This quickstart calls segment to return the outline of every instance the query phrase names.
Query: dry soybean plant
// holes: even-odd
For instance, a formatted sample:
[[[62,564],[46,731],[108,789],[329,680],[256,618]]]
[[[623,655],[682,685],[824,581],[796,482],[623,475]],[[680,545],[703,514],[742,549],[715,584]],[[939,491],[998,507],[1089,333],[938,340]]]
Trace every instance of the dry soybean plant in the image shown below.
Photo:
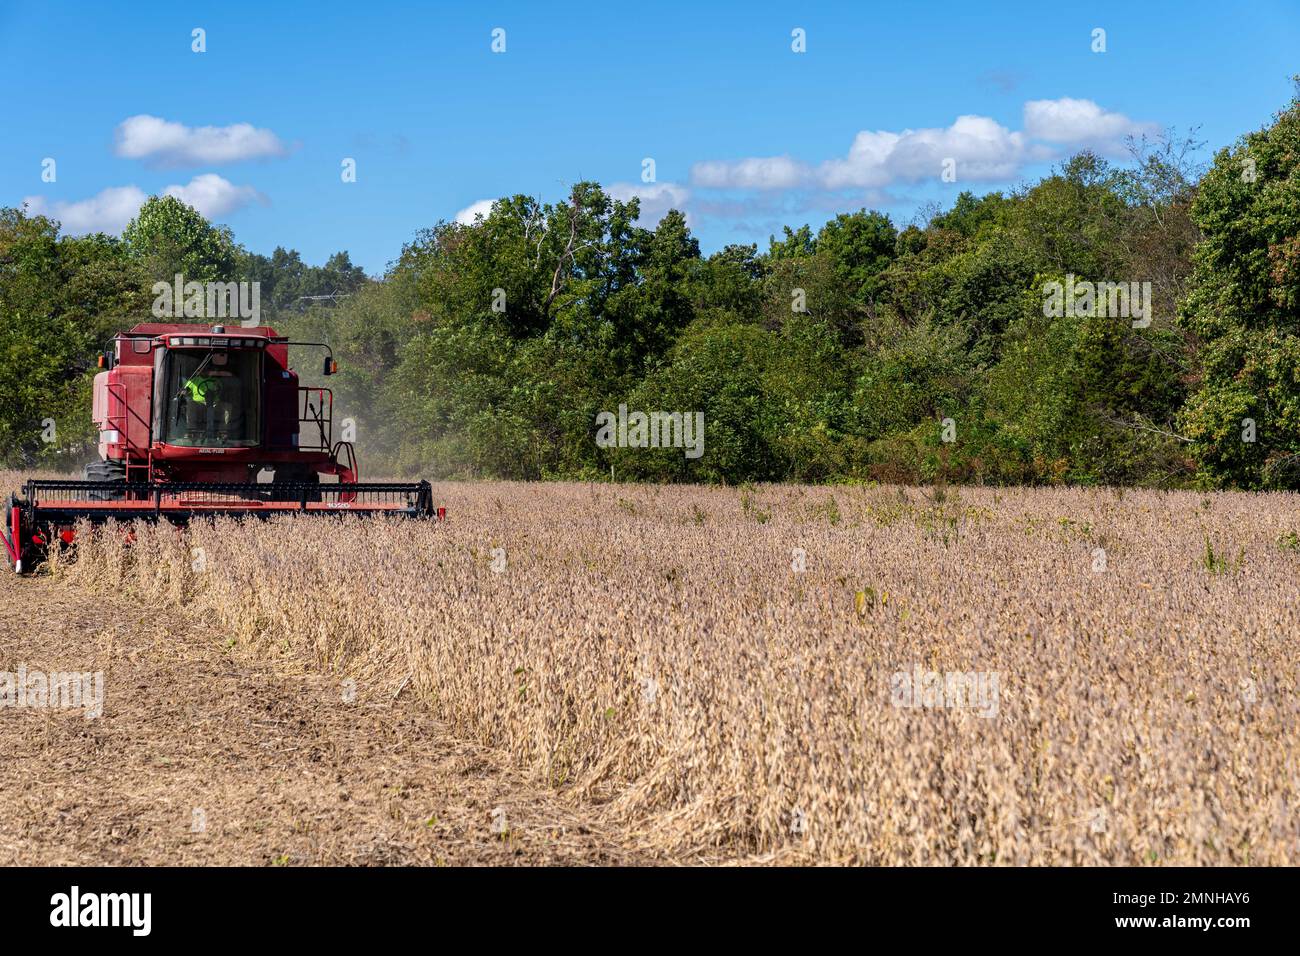
[[[1295,500],[1284,495],[1165,493],[1150,491],[949,489],[942,497],[907,488],[762,486],[743,489],[565,484],[453,484],[435,488],[452,517],[444,524],[290,518],[138,529],[131,545],[117,528],[86,538],[76,563],[56,562],[71,587],[119,587],[220,623],[224,636],[271,655],[290,648],[347,677],[420,694],[454,733],[508,752],[537,779],[622,821],[656,847],[696,858],[897,864],[1285,864],[1296,860],[1300,732],[1296,702],[1300,552],[1285,545],[1300,529]]]

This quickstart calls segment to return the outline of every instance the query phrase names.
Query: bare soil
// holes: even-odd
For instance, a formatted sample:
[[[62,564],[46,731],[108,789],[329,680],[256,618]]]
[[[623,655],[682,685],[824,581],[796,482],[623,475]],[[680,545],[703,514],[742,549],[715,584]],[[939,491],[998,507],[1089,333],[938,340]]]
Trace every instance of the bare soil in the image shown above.
[[[650,862],[629,849],[626,835],[608,833],[586,811],[525,783],[502,755],[452,739],[408,691],[383,687],[368,699],[364,688],[351,689],[289,657],[258,661],[217,632],[168,613],[64,586],[47,577],[21,579],[0,573],[0,671],[104,671],[103,716],[88,720],[83,710],[0,707],[0,865],[42,865],[599,864]]]

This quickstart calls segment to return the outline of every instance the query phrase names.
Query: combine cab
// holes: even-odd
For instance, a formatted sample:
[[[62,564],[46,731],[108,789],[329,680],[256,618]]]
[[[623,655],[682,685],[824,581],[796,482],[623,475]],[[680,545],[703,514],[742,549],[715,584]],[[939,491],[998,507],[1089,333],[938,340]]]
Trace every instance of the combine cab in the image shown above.
[[[103,369],[94,380],[93,417],[100,430],[99,460],[86,466],[84,480],[28,480],[22,499],[11,496],[5,509],[2,542],[15,571],[30,570],[54,541],[72,542],[77,520],[166,520],[179,525],[198,515],[262,516],[294,512],[317,514],[392,514],[420,518],[444,517],[444,509],[434,507],[429,483],[361,483],[355,451],[350,442],[333,440],[331,390],[301,386],[289,362],[289,345],[325,348],[324,375],[338,371],[327,345],[290,342],[267,326],[228,331],[222,326],[145,323],[117,336],[100,361]]]

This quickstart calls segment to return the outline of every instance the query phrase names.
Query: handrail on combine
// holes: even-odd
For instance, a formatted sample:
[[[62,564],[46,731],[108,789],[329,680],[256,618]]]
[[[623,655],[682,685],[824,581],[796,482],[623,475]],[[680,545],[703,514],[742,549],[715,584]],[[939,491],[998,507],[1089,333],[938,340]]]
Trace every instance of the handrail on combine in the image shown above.
[[[300,395],[299,416],[299,451],[330,451],[333,445],[332,436],[332,412],[333,398],[331,388],[300,386],[298,390]],[[314,444],[308,442],[306,433],[301,426],[307,424],[316,424],[318,441]],[[316,404],[311,401],[314,395]]]

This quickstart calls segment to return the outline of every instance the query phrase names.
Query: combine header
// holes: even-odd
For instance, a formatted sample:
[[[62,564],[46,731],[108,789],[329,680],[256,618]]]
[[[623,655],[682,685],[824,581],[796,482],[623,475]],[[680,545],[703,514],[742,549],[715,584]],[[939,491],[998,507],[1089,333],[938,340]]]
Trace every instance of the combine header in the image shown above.
[[[55,540],[72,543],[77,520],[166,520],[180,525],[199,515],[260,516],[288,513],[333,514],[385,514],[442,519],[446,510],[434,507],[429,483],[361,483],[355,451],[350,442],[333,440],[333,397],[330,389],[300,386],[287,354],[291,345],[325,348],[324,375],[338,371],[328,345],[292,342],[265,326],[228,331],[222,326],[145,323],[115,337],[94,380],[93,417],[100,430],[99,460],[86,466],[84,480],[28,480],[21,499],[11,495],[5,508],[3,544],[15,571],[29,570]]]

